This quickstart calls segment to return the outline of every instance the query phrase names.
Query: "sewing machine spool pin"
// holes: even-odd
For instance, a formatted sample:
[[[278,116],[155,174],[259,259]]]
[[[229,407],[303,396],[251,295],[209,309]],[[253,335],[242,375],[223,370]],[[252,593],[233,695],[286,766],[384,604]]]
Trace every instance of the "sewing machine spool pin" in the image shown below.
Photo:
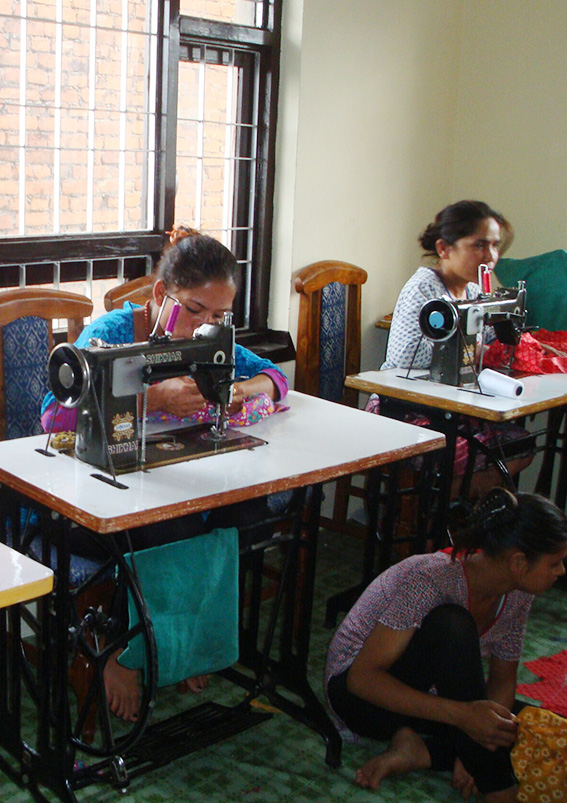
[[[486,295],[491,295],[492,291],[491,272],[489,268],[486,264],[480,264],[478,268],[478,283],[481,290],[481,294]]]

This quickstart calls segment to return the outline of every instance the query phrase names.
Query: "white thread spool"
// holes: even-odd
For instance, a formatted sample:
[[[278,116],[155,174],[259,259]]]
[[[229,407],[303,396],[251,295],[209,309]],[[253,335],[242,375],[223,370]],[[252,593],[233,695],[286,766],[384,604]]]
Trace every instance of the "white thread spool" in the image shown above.
[[[482,392],[512,398],[520,397],[525,389],[523,383],[511,377],[485,367],[478,376],[478,382]]]

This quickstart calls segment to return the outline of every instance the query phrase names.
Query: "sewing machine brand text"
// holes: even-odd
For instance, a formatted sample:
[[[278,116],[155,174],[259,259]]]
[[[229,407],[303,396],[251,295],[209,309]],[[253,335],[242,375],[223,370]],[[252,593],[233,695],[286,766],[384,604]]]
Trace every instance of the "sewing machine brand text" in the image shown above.
[[[183,358],[181,351],[174,351],[170,352],[162,352],[160,353],[150,352],[143,355],[149,363],[153,364],[173,362],[181,362]]]
[[[111,455],[115,455],[134,452],[137,452],[138,448],[138,444],[137,439],[136,441],[124,442],[126,443],[108,444],[107,447],[108,451]]]

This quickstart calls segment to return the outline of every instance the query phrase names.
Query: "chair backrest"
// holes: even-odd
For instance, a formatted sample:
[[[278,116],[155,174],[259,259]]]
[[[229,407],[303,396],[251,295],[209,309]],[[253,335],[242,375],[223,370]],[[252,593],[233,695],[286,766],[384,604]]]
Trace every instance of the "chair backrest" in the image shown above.
[[[360,370],[361,338],[361,286],[367,281],[367,271],[356,266],[342,261],[325,260],[310,265],[301,270],[295,277],[295,289],[300,295],[300,301],[296,355],[295,389],[333,401],[342,401],[355,407],[358,395],[356,390],[343,388],[345,375],[356,373]]]
[[[74,341],[82,331],[84,318],[92,314],[93,306],[92,301],[82,295],[53,289],[26,288],[0,292],[0,439],[22,437],[41,433],[40,414],[41,403],[48,389],[47,368],[48,358],[53,346],[53,320],[66,320],[69,341]]]
[[[527,294],[527,324],[553,331],[567,331],[567,250],[558,249],[553,251],[521,259],[502,258],[498,261],[495,270],[498,280],[502,285],[509,287],[516,286],[519,280],[525,281]]]
[[[151,299],[155,277],[152,274],[130,280],[109,290],[104,297],[104,306],[107,311],[118,308],[122,308],[125,302],[129,301],[135,304],[144,305],[147,300]]]

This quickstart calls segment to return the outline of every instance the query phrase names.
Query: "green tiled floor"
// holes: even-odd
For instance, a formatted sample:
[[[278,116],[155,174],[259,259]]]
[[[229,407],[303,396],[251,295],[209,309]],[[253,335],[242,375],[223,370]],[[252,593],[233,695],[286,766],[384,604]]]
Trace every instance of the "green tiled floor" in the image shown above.
[[[341,768],[334,770],[325,766],[323,742],[320,738],[282,713],[275,713],[272,719],[227,741],[185,757],[133,780],[125,795],[105,786],[91,786],[77,793],[78,801],[122,801],[126,803],[178,803],[184,801],[205,801],[215,803],[325,803],[331,801],[380,801],[402,803],[431,803],[458,802],[461,798],[451,788],[446,777],[420,773],[385,781],[377,793],[359,789],[353,782],[354,772],[380,744],[344,745]],[[318,562],[318,571],[311,650],[310,673],[313,688],[320,695],[324,657],[331,633],[322,626],[325,599],[331,593],[347,586],[355,579],[360,545],[351,540],[330,535],[321,537]],[[555,589],[536,602],[531,618],[525,650],[525,660],[555,653],[567,646],[566,589]],[[189,703],[189,696],[180,697],[173,689],[160,690],[155,715],[159,717]],[[226,702],[242,694],[219,678],[214,678],[206,698]],[[28,793],[15,787],[2,775],[0,779],[0,799],[23,803],[32,803]],[[536,680],[523,666],[519,675],[522,682]]]

